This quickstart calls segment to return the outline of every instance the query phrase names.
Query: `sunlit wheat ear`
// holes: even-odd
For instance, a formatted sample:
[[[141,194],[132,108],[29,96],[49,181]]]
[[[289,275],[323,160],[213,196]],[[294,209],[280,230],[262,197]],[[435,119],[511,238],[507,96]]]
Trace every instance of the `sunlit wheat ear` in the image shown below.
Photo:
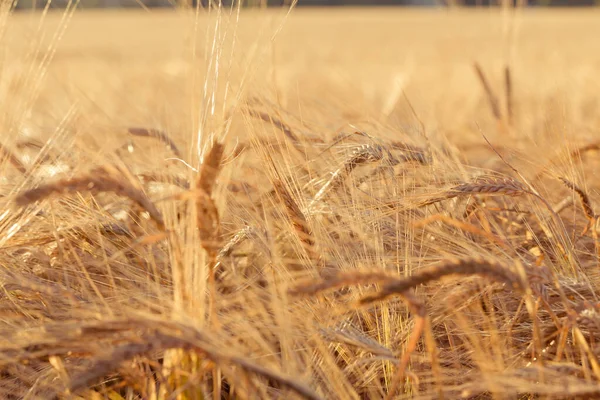
[[[423,269],[418,271],[410,277],[397,279],[392,282],[386,283],[378,293],[361,299],[361,303],[366,304],[382,300],[393,295],[406,292],[408,290],[429,282],[438,280],[443,277],[450,275],[478,275],[493,279],[497,281],[509,284],[516,289],[524,290],[524,287],[519,276],[514,270],[503,265],[497,262],[480,258],[471,258],[445,261],[439,265]]]
[[[127,128],[127,132],[133,136],[153,138],[161,142],[167,146],[173,153],[173,154],[179,158],[182,158],[181,153],[179,149],[176,145],[174,141],[164,132],[157,129],[152,129],[136,127]]]
[[[18,157],[10,150],[4,145],[0,144],[0,158],[7,158],[10,163],[20,172],[24,174],[28,171]]]
[[[478,194],[492,196],[518,196],[526,194],[533,194],[522,183],[512,178],[481,178],[472,182],[462,183],[447,190],[443,195],[423,201],[417,205],[421,207],[437,203],[444,200],[469,195]]]
[[[431,155],[423,148],[398,141],[390,142],[390,146],[393,150],[397,150],[401,152],[401,157],[400,157],[402,161],[414,161],[424,165],[427,165],[431,163]]]
[[[196,183],[197,191],[196,205],[197,217],[197,226],[199,230],[199,234],[202,245],[209,254],[216,256],[218,246],[217,242],[220,234],[220,226],[218,210],[212,196],[214,187],[221,168],[221,161],[224,148],[222,144],[214,142],[208,153],[205,157]]]
[[[237,247],[245,241],[250,237],[255,235],[255,232],[253,228],[249,226],[246,226],[238,231],[220,250],[217,256],[218,260],[229,256],[234,250]]]
[[[363,145],[352,152],[350,156],[339,169],[334,172],[331,177],[321,188],[317,193],[309,205],[309,209],[312,209],[312,206],[323,199],[330,191],[334,190],[340,186],[345,178],[359,165],[380,161],[384,158],[384,151],[382,147],[378,145]]]
[[[153,182],[164,183],[176,186],[187,190],[190,189],[190,184],[187,179],[172,175],[163,173],[151,172],[141,173],[136,175],[142,179],[146,182]]]
[[[474,68],[477,75],[483,87],[485,92],[492,112],[494,116],[498,121],[502,120],[502,112],[501,114],[498,98],[493,91],[493,90],[482,69],[478,63],[474,63]]]
[[[135,183],[126,178],[132,175],[121,168],[110,165],[106,165],[91,170],[90,173],[78,176],[72,178],[62,179],[27,190],[19,193],[15,199],[16,204],[20,206],[24,206],[49,197],[54,194],[65,195],[80,192],[88,192],[92,193],[111,192],[128,198],[136,203],[146,211],[155,222],[159,229],[164,230],[164,221],[162,215],[155,205]]]
[[[347,286],[366,285],[391,281],[398,277],[390,272],[380,271],[350,271],[348,272],[340,272],[321,280],[308,280],[295,286],[288,291],[289,294],[295,296],[311,296],[322,292],[336,289]]]
[[[585,215],[588,220],[592,220],[595,216],[595,214],[589,197],[587,193],[579,187],[572,182],[567,179],[562,177],[557,178],[566,186],[570,189],[576,192],[580,199],[581,206],[583,211]]]
[[[286,210],[288,216],[293,226],[295,232],[309,258],[314,259],[318,258],[315,247],[315,240],[305,215],[301,210],[283,182],[278,177],[273,182],[274,189],[278,198],[283,204]]]
[[[249,108],[246,108],[246,110],[250,116],[271,124],[276,128],[283,132],[287,138],[291,141],[293,145],[302,155],[306,155],[306,150],[300,141],[298,137],[290,127],[278,118],[264,112]]]
[[[422,284],[437,280],[448,275],[479,275],[491,278],[521,288],[520,278],[515,271],[497,262],[480,258],[449,260],[438,265],[420,270],[408,278],[400,278],[396,275],[382,271],[360,271],[342,272],[318,281],[314,280],[299,284],[288,291],[290,295],[314,295],[324,291],[350,286],[384,283],[381,290],[374,295],[365,297],[360,300],[360,304],[367,304],[384,299],[392,295],[401,294]]]
[[[563,177],[559,177],[559,180],[566,186],[577,193],[579,197],[581,206],[585,216],[588,220],[588,222],[582,233],[584,235],[591,230],[597,257],[600,263],[600,242],[597,228],[597,224],[599,216],[595,214],[588,194],[574,183]]]

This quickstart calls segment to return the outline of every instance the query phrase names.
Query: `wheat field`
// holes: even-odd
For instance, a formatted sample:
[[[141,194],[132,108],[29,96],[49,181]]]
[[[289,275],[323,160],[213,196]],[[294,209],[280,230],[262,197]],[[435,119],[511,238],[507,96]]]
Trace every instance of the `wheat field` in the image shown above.
[[[98,11],[75,9],[12,13],[9,1],[0,6],[2,57],[0,67],[1,120],[0,253],[0,398],[11,399],[563,399],[600,397],[600,314],[596,289],[600,284],[600,240],[598,236],[600,93],[599,11],[594,10],[492,9],[247,9]]]

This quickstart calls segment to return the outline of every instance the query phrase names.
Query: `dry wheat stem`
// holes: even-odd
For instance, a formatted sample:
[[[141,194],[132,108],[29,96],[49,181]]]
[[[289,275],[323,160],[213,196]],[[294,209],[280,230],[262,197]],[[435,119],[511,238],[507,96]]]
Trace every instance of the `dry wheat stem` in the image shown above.
[[[482,69],[478,63],[474,63],[474,67],[477,75],[483,87],[485,92],[491,109],[494,116],[498,121],[502,120],[502,115],[500,110],[499,103],[497,97],[494,93]]]
[[[507,119],[510,126],[512,124],[513,116],[513,88],[510,68],[507,64],[504,71],[505,73],[505,87],[506,105]]]

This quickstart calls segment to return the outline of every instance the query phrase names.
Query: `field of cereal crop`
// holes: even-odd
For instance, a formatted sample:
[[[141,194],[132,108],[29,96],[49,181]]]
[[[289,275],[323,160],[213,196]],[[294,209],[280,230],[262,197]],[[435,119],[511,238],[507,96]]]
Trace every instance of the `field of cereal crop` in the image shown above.
[[[194,12],[180,10],[11,12],[7,4],[0,7],[2,57],[0,65],[0,155],[0,398],[168,399],[435,399],[594,398],[600,395],[600,315],[596,290],[600,285],[600,243],[598,238],[600,94],[599,12],[595,10],[351,8],[321,9],[228,9]]]

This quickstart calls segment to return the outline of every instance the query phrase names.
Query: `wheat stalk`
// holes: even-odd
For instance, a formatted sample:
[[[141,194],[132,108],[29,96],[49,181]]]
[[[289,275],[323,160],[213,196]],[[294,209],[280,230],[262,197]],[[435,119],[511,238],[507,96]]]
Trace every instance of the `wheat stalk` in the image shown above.
[[[512,124],[513,116],[513,88],[510,68],[507,64],[504,71],[505,73],[505,87],[506,105],[507,119],[510,126]]]
[[[502,120],[502,115],[501,113],[497,96],[494,94],[493,90],[482,69],[478,63],[474,63],[474,67],[477,75],[483,87],[485,92],[491,109],[494,116],[498,121]]]

